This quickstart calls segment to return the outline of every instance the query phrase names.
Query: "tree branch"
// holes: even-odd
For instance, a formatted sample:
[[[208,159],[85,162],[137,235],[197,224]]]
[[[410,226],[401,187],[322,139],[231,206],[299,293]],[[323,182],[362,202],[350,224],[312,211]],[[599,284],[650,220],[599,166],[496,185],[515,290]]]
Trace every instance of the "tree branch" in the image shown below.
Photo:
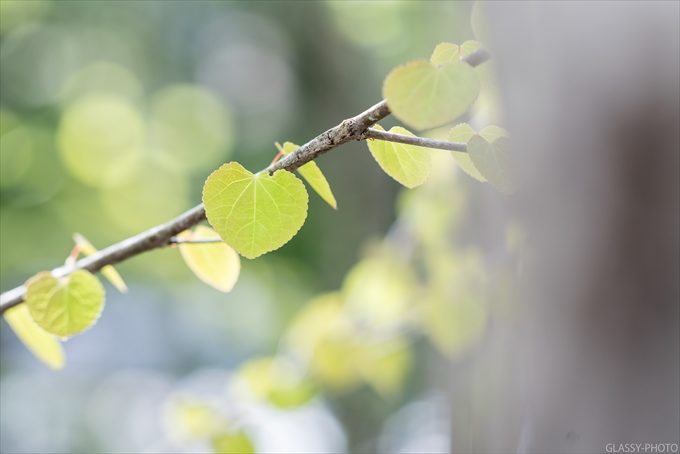
[[[116,264],[136,255],[168,245],[174,236],[206,219],[203,204],[199,204],[172,220],[114,244],[74,263],[56,268],[50,272],[56,277],[63,277],[79,269],[84,269],[94,273],[107,265]],[[364,140],[367,129],[391,114],[387,103],[383,100],[361,113],[344,121],[314,138],[300,147],[294,152],[271,164],[260,172],[273,173],[277,170],[293,171],[299,167],[340,145],[353,140]],[[0,294],[0,314],[22,302],[27,288],[23,285]],[[490,55],[481,49],[463,59],[472,66],[476,66],[488,60]]]
[[[463,152],[467,152],[467,146],[465,143],[451,142],[414,136],[410,136],[369,128],[363,135],[364,138],[369,139],[375,139],[406,144],[424,147]]]

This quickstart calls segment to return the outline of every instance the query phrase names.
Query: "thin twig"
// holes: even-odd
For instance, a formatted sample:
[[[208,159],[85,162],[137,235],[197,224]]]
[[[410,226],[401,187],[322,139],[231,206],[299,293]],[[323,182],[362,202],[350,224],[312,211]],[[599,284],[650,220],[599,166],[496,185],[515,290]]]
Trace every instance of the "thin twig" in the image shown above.
[[[467,146],[465,143],[451,142],[420,137],[400,134],[370,128],[362,135],[367,139],[375,139],[406,144],[424,147],[463,152],[467,152]]]
[[[197,244],[216,243],[220,243],[224,241],[220,238],[208,238],[186,239],[182,239],[177,237],[173,237],[168,240],[168,244]]]
[[[63,277],[80,268],[95,273],[105,266],[115,264],[142,253],[168,245],[171,238],[206,219],[203,204],[199,204],[175,218],[165,223],[114,244],[76,262],[53,269],[50,273],[56,277]],[[391,113],[387,103],[383,100],[360,114],[345,120],[336,126],[324,132],[261,171],[272,173],[278,170],[292,171],[336,147],[347,142],[355,140],[363,140],[365,131]],[[22,285],[0,294],[0,313],[22,302],[27,288]],[[489,59],[489,54],[482,49],[462,59],[475,67]]]

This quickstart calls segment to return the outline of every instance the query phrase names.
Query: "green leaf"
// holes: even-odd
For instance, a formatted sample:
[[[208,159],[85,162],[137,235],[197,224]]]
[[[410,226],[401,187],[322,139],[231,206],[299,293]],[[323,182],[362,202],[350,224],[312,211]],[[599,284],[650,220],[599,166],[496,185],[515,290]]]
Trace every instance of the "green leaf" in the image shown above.
[[[48,333],[38,326],[31,316],[28,308],[26,304],[21,304],[10,308],[5,311],[4,318],[15,333],[23,343],[37,358],[48,366],[53,369],[63,369],[65,358],[61,343],[52,335]]]
[[[112,265],[105,265],[100,271],[105,278],[118,290],[122,293],[126,293],[128,290],[127,286],[121,276]],[[97,249],[82,235],[78,233],[74,233],[73,240],[85,256],[89,256],[97,252]]]
[[[361,351],[361,364],[359,368],[361,374],[366,381],[383,396],[388,397],[394,395],[402,386],[410,367],[412,360],[411,351],[408,344],[400,338],[389,340],[389,341],[368,343]]]
[[[468,153],[464,152],[452,151],[452,156],[460,168],[471,177],[482,182],[487,181],[484,177],[474,165]],[[466,143],[477,133],[468,123],[461,123],[452,128],[449,133],[448,140],[454,142]]]
[[[509,157],[508,152],[509,138],[502,136],[491,143],[480,135],[474,135],[468,143],[468,153],[475,166],[486,179],[494,186],[502,192],[509,193],[513,190],[511,179],[508,173],[509,165]]]
[[[267,357],[249,361],[240,368],[237,374],[239,380],[243,382],[245,386],[254,397],[264,400],[281,409],[290,409],[303,405],[315,396],[316,388],[293,364],[283,359]]]
[[[478,41],[473,40],[469,40],[464,42],[464,43],[460,45],[460,53],[462,58],[466,57],[470,55],[484,46]]]
[[[47,272],[40,273],[27,281],[26,302],[32,317],[39,326],[50,333],[64,337],[80,333],[93,325],[101,314],[104,304],[104,290],[98,279],[88,271],[78,270],[63,278],[57,279]]]
[[[200,280],[217,289],[224,292],[230,292],[238,279],[240,271],[240,259],[237,252],[224,242],[217,243],[179,243],[179,249],[183,259],[187,265]],[[185,231],[179,234],[178,238],[186,241],[218,238],[217,232],[207,226],[198,226],[192,231]]]
[[[438,65],[426,60],[417,60],[396,68],[388,74],[383,85],[383,94],[393,114],[402,121],[419,130],[436,127],[451,122],[466,112],[472,105],[479,94],[480,82],[476,73],[471,66],[458,60]],[[434,62],[445,61],[444,51],[439,51],[433,56]]]
[[[297,169],[297,171],[303,177],[319,196],[333,208],[337,210],[337,203],[327,180],[318,166],[314,161],[310,161]],[[280,152],[284,155],[288,154],[296,150],[299,146],[290,142],[285,142],[282,147],[277,143],[276,145]]]
[[[429,149],[422,147],[411,145],[374,139],[368,139],[367,144],[371,154],[385,172],[390,176],[403,185],[409,188],[413,188],[420,185],[426,181],[430,173],[431,159]],[[415,136],[411,132],[401,127],[392,127],[389,132],[397,133],[402,135]],[[373,129],[384,130],[381,126],[376,124]]]
[[[455,44],[451,43],[444,42],[437,45],[434,50],[430,58],[430,62],[434,65],[441,65],[457,61],[460,59],[460,55],[459,46]]]
[[[255,449],[249,436],[244,431],[234,431],[232,432],[226,432],[216,436],[213,438],[211,443],[215,453],[222,454],[255,454]]]
[[[458,295],[455,299],[447,298],[433,298],[426,301],[424,305],[424,323],[427,329],[427,333],[435,345],[444,353],[451,355],[456,355],[468,349],[482,337],[485,328],[487,316],[485,307],[477,300],[473,299],[468,295]]]
[[[234,161],[221,166],[207,178],[203,190],[203,200],[208,221],[224,241],[243,256],[251,259],[278,248],[290,240],[299,230],[303,224],[307,214],[308,196],[303,183],[289,171],[279,170],[271,176],[266,173],[253,174]]]
[[[508,133],[505,129],[498,126],[493,125],[489,125],[481,129],[479,133],[480,136],[489,142],[493,142],[502,137],[509,137]]]
[[[341,294],[337,293],[329,293],[317,296],[305,305],[303,309],[298,313],[289,327],[287,335],[287,344],[291,351],[309,365],[310,374],[326,387],[335,391],[343,391],[351,388],[357,384],[361,378],[357,366],[356,362],[362,350],[351,322],[343,311]]]

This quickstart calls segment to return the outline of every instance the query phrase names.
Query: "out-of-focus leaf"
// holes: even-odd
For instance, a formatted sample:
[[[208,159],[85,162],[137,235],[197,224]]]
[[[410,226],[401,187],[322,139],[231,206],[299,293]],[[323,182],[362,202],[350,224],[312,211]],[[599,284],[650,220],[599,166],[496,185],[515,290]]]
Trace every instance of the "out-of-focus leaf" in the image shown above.
[[[321,198],[333,208],[337,210],[337,203],[327,180],[318,166],[313,160],[296,169]],[[280,152],[284,155],[288,154],[296,150],[299,146],[290,142],[285,142],[282,147],[277,143],[276,145]]]
[[[475,135],[468,141],[468,153],[475,166],[486,179],[501,192],[508,193],[512,192],[513,187],[509,172],[510,165],[509,160],[509,138],[502,136],[491,143],[480,135]]]
[[[504,128],[494,125],[490,125],[481,129],[479,133],[480,136],[489,142],[493,142],[497,140],[502,137],[509,138],[509,133]]]
[[[464,42],[464,43],[460,45],[460,53],[463,58],[470,55],[484,46],[478,41],[473,40],[469,40]]]
[[[105,265],[100,271],[103,276],[118,290],[122,293],[126,293],[128,289],[123,279],[113,266],[109,265]],[[74,241],[84,255],[89,256],[97,252],[97,250],[81,233],[74,233],[73,238]]]
[[[239,277],[240,269],[240,259],[236,251],[224,242],[217,243],[179,243],[179,250],[186,264],[200,280],[223,292],[231,291]],[[196,240],[218,238],[217,232],[207,226],[198,226],[192,231],[184,231],[178,235],[179,240]]]
[[[302,375],[301,371],[297,370],[294,365],[284,359],[267,357],[249,361],[238,370],[238,378],[244,383],[251,394],[257,398],[267,401],[278,408],[287,409],[294,408],[305,404],[315,395],[316,390],[312,383]]]
[[[169,421],[172,425],[172,429],[181,439],[203,439],[212,437],[216,434],[221,432],[226,424],[226,422],[222,416],[214,407],[208,404],[194,399],[185,398],[181,398],[170,402],[169,411]]]
[[[98,279],[88,271],[78,270],[63,278],[57,279],[47,272],[41,272],[27,281],[26,302],[32,317],[38,325],[50,333],[64,337],[80,333],[93,325],[101,314],[104,304],[104,290]]]
[[[292,352],[309,364],[310,373],[320,382],[332,390],[341,391],[349,389],[358,383],[361,378],[358,369],[358,363],[361,347],[358,341],[356,332],[343,310],[341,295],[337,293],[329,293],[317,297],[310,301],[291,323],[287,336],[288,344]]]
[[[433,296],[425,302],[424,322],[426,326],[426,331],[434,343],[442,352],[452,355],[458,354],[473,345],[483,334],[487,316],[485,307],[481,301],[473,296],[464,292],[455,292],[455,297],[451,298],[439,295]]]
[[[455,151],[451,151],[452,155],[459,167],[466,173],[473,178],[479,181],[487,181],[484,177],[474,165],[468,153]],[[467,123],[461,123],[452,128],[447,139],[453,142],[467,143],[477,132]]]
[[[487,180],[477,168],[474,164],[469,153],[452,151],[452,155],[456,162],[463,171],[477,180],[483,182]],[[461,123],[451,129],[448,136],[448,140],[453,142],[468,143],[471,138],[477,134],[475,130],[467,123]],[[506,130],[497,126],[492,125],[484,128],[479,132],[480,136],[490,142],[494,141],[501,137],[509,136]]]
[[[431,61],[417,60],[398,67],[389,73],[383,84],[383,95],[395,116],[407,124],[419,130],[436,127],[455,120],[470,108],[479,94],[480,82],[474,69],[465,62],[457,61],[436,65]],[[443,61],[442,51],[433,56],[435,62]]]
[[[411,351],[409,346],[403,339],[394,339],[389,341],[368,343],[362,351],[360,373],[367,382],[382,395],[387,397],[393,395],[401,389],[411,364]]]
[[[8,324],[23,343],[36,357],[52,369],[63,369],[65,358],[61,343],[52,335],[48,333],[38,326],[31,316],[28,308],[26,304],[21,304],[6,310],[3,315]]]
[[[360,324],[376,330],[393,330],[409,322],[416,292],[418,288],[418,282],[412,270],[405,264],[387,254],[384,256],[371,256],[361,261],[351,269],[347,275],[343,284],[343,293],[347,310],[351,317]]]
[[[280,247],[291,239],[303,225],[307,215],[308,196],[303,183],[291,173],[281,169],[271,176],[266,173],[253,174],[234,161],[221,166],[208,177],[203,188],[203,200],[208,221],[224,241],[245,257],[254,258]]]
[[[430,62],[434,65],[441,65],[457,61],[460,57],[460,53],[459,46],[452,43],[444,42],[437,45],[434,50],[430,58]]]
[[[390,176],[403,185],[409,188],[413,188],[420,185],[426,181],[430,173],[430,167],[431,163],[430,154],[430,150],[427,148],[376,139],[368,139],[367,144],[371,154],[385,172]],[[411,136],[415,135],[401,127],[392,127],[389,132]],[[378,130],[384,130],[379,124],[373,127]]]
[[[243,431],[234,431],[232,432],[225,432],[212,438],[212,446],[216,454],[255,454],[255,448],[249,436]]]
[[[437,348],[444,353],[451,356],[459,355],[469,350],[483,336],[488,316],[488,308],[483,295],[486,287],[486,280],[481,259],[477,253],[470,251],[464,254],[454,254],[449,251],[438,253],[431,253],[428,259],[427,267],[429,271],[430,281],[426,292],[421,299],[422,321],[424,330]]]

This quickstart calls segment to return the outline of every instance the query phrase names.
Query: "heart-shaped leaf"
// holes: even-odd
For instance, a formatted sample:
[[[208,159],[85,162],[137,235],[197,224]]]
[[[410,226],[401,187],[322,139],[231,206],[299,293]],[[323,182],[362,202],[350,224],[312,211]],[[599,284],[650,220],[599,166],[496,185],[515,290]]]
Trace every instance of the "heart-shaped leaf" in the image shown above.
[[[179,243],[179,250],[186,264],[200,280],[223,292],[230,292],[237,280],[240,272],[240,259],[236,251],[224,242],[217,243]],[[192,231],[186,231],[178,235],[179,239],[188,241],[217,238],[218,234],[211,228],[204,226],[198,226]]]
[[[460,49],[458,45],[452,43],[444,42],[437,45],[434,50],[430,58],[431,64],[436,65],[441,65],[454,62],[460,60]]]
[[[126,293],[128,290],[127,286],[122,278],[115,268],[110,265],[105,265],[100,271],[103,276],[118,290],[122,293]],[[73,237],[74,241],[86,257],[98,252],[97,249],[82,235],[78,233],[74,233]]]
[[[317,194],[333,208],[337,210],[337,203],[327,180],[318,166],[313,160],[296,169],[308,183]],[[277,143],[276,145],[279,151],[284,155],[288,154],[298,149],[299,146],[290,142],[285,142],[282,147]]]
[[[63,368],[65,360],[63,349],[61,343],[52,334],[48,333],[38,326],[31,316],[28,308],[26,304],[20,304],[6,310],[4,314],[5,319],[15,333],[28,349],[40,360],[52,369],[59,369]]]
[[[440,45],[430,61],[418,60],[396,68],[388,74],[383,85],[383,94],[392,113],[402,121],[419,130],[436,127],[455,120],[470,108],[479,94],[480,86],[478,76],[472,67],[456,58],[451,59],[452,49],[444,49]]]
[[[222,239],[244,257],[254,258],[280,247],[291,239],[303,225],[307,214],[308,196],[303,183],[290,172],[283,170],[276,171],[272,176],[266,173],[253,174],[236,162],[231,162],[221,166],[207,178],[203,190],[203,200],[208,221]]]
[[[50,333],[64,337],[80,333],[93,325],[101,314],[104,304],[104,290],[98,279],[88,271],[78,270],[65,277],[58,279],[46,272],[39,273],[27,282],[26,303],[32,317],[39,326]]]
[[[460,168],[471,177],[482,182],[486,181],[486,179],[474,165],[468,153],[464,152],[452,151],[452,156]],[[448,140],[452,142],[466,143],[477,133],[468,123],[461,123],[452,128],[449,133]]]
[[[367,144],[371,153],[382,169],[390,176],[403,185],[409,188],[413,188],[420,185],[426,181],[430,173],[431,161],[430,150],[427,148],[376,139],[368,139]],[[401,127],[392,127],[389,132],[397,133],[402,135],[415,136],[411,132]],[[380,125],[375,125],[373,129],[384,130]]]
[[[513,188],[509,173],[509,156],[508,151],[509,139],[504,136],[499,137],[491,143],[480,135],[475,135],[468,141],[468,153],[475,166],[484,177],[493,185],[502,192],[507,193],[512,192]]]
[[[474,165],[469,153],[464,152],[452,151],[452,155],[456,162],[463,171],[477,180],[483,182],[488,181]],[[458,142],[467,144],[470,139],[478,133],[467,123],[461,123],[451,129],[448,136],[448,140],[452,142]],[[507,131],[500,127],[491,125],[484,128],[479,132],[480,136],[490,142],[492,142],[501,137],[508,137]]]

